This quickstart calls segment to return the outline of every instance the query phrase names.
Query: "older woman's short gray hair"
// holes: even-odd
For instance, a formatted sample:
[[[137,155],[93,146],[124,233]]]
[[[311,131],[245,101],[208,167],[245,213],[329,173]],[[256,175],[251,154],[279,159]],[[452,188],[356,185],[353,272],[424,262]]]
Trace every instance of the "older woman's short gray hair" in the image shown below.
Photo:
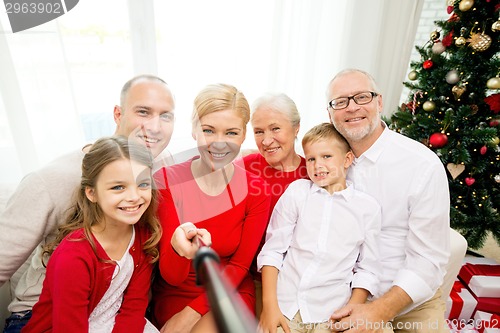
[[[252,115],[257,110],[265,107],[275,111],[280,112],[286,116],[289,120],[293,128],[300,126],[300,115],[297,108],[295,103],[290,97],[283,93],[268,93],[256,99],[252,105]]]

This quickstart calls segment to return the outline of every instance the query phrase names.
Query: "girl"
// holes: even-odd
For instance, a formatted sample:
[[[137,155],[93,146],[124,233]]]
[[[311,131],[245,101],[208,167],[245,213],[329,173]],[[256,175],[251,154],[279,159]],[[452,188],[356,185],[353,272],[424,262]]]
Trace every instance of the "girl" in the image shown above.
[[[155,175],[158,186],[162,186],[158,216],[165,232],[160,243],[160,275],[154,279],[152,305],[155,323],[164,332],[215,332],[215,325],[203,288],[198,287],[195,282],[195,272],[190,261],[177,255],[170,245],[170,236],[179,223],[192,222],[198,227],[207,229],[212,237],[212,247],[220,257],[223,274],[238,292],[250,311],[254,312],[255,304],[255,288],[249,273],[249,268],[266,227],[270,200],[267,186],[261,178],[244,170],[244,168],[233,161],[240,151],[240,147],[245,138],[245,131],[250,115],[249,105],[242,93],[232,86],[223,84],[209,85],[199,93],[195,100],[192,122],[192,134],[197,143],[199,155],[189,161],[159,170]]]
[[[147,305],[153,263],[158,260],[157,245],[161,236],[161,228],[156,217],[156,192],[152,190],[151,168],[153,160],[148,151],[142,146],[129,142],[127,138],[118,136],[98,139],[83,158],[81,184],[77,194],[77,198],[67,223],[60,227],[58,235],[54,241],[46,246],[44,254],[51,255],[47,267],[47,272],[39,302],[34,306],[32,318],[21,332],[158,332],[144,317]]]

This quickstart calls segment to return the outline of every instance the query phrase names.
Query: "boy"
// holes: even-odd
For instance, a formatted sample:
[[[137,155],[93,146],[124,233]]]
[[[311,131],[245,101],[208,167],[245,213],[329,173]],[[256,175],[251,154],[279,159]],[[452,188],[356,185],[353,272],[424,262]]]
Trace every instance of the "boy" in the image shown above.
[[[323,123],[308,131],[302,141],[309,180],[302,179],[292,182],[276,204],[267,230],[266,241],[257,259],[258,267],[262,272],[263,294],[263,308],[259,326],[265,332],[285,332],[330,332],[329,316],[347,303],[364,303],[370,295],[376,296],[379,278],[378,246],[376,239],[380,230],[381,213],[380,207],[372,197],[353,189],[352,184],[346,182],[346,171],[355,158],[348,144],[330,123]]]

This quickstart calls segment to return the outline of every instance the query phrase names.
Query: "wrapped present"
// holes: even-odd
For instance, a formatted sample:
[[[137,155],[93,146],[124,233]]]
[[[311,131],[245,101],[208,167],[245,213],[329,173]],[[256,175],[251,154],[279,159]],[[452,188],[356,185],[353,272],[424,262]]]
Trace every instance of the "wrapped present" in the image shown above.
[[[452,319],[467,320],[471,319],[478,302],[475,298],[464,285],[460,280],[456,280],[446,302],[446,309],[445,318]]]
[[[475,326],[479,333],[500,333],[500,315],[489,313],[482,311],[477,311],[474,316],[474,320],[473,321]]]
[[[469,289],[478,297],[483,297],[500,298],[500,276],[493,276],[477,275],[473,275],[468,284]]]
[[[475,296],[480,297],[489,297],[496,298],[500,297],[500,265],[488,264],[477,264],[466,263],[462,267],[458,275],[459,279],[465,283]]]
[[[476,307],[476,311],[482,311],[491,313],[496,314],[500,314],[500,298],[480,297],[476,297],[477,304]]]

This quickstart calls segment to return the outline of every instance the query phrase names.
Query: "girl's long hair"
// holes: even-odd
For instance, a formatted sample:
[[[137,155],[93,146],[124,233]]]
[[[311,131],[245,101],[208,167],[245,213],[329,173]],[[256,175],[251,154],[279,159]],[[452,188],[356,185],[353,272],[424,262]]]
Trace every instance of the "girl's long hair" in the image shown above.
[[[90,201],[87,197],[85,192],[86,188],[95,188],[96,182],[99,175],[106,166],[115,161],[122,159],[132,160],[148,167],[152,170],[153,159],[148,150],[143,146],[123,136],[103,137],[96,141],[85,155],[82,162],[82,173],[80,186],[77,191],[75,201],[69,211],[68,217],[65,223],[58,228],[58,232],[55,239],[44,246],[43,256],[50,256],[63,238],[73,231],[83,227],[85,238],[90,244],[97,257],[97,249],[91,233],[91,227],[96,224],[104,220],[104,215],[99,205]],[[149,230],[151,236],[143,243],[143,250],[145,254],[151,257],[152,264],[157,261],[159,256],[158,245],[162,232],[160,224],[157,218],[156,213],[158,202],[156,189],[152,189],[152,194],[151,203],[139,220],[138,225]],[[98,259],[102,261],[108,261],[101,258]]]

